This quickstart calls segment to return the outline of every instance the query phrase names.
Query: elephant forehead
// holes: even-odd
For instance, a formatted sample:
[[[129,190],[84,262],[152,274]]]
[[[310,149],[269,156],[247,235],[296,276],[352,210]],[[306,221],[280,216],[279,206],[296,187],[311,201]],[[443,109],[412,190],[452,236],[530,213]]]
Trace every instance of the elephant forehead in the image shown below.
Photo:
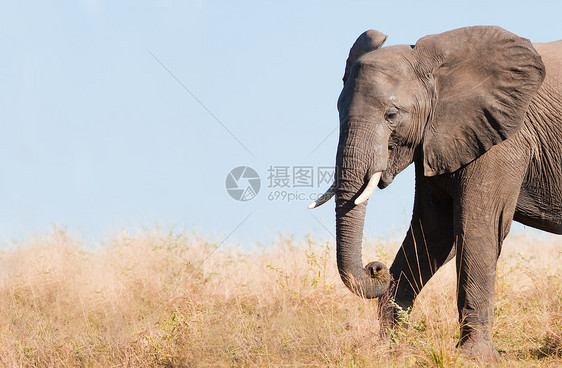
[[[386,69],[381,69],[377,66],[371,65],[365,67],[359,72],[355,81],[355,88],[353,88],[353,93],[360,96],[367,96],[371,103],[392,104],[397,104],[406,103],[415,98],[420,90],[420,81],[413,76],[408,74],[396,72]]]
[[[367,53],[360,57],[357,62],[364,65],[370,65],[380,70],[385,70],[391,73],[409,73],[412,69],[412,60],[416,57],[410,46],[402,45],[398,46],[393,46],[387,47],[370,52]]]

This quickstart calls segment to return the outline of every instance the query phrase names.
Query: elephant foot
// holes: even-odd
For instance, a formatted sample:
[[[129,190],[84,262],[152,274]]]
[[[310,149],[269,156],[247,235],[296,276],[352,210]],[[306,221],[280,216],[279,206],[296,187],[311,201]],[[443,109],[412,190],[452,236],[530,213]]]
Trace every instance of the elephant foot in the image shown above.
[[[461,340],[458,345],[461,351],[461,353],[471,357],[479,361],[499,361],[500,357],[499,353],[494,346],[489,335],[485,334],[472,333]]]
[[[389,306],[387,301],[383,302],[381,299],[379,302],[379,316],[380,332],[380,336],[381,340],[385,341],[389,341],[393,331],[395,324],[393,320],[393,309]]]
[[[390,293],[388,293],[379,299],[379,312],[380,334],[381,340],[386,341],[392,340],[396,330],[407,329],[409,325],[409,316],[410,308],[403,308],[394,300],[390,297]]]

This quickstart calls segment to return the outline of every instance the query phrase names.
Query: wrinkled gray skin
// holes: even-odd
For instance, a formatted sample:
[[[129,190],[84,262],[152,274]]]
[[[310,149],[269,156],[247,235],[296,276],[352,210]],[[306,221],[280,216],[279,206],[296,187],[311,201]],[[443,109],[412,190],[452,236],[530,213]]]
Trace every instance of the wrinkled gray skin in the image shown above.
[[[336,195],[337,255],[338,268],[345,284],[357,294],[367,298],[379,298],[383,336],[395,325],[397,314],[392,301],[405,310],[411,307],[416,296],[440,266],[455,254],[458,277],[458,310],[462,333],[459,345],[464,352],[478,358],[496,360],[499,356],[491,340],[496,263],[512,220],[556,234],[562,233],[562,41],[532,45],[529,41],[500,28],[479,26],[464,28],[422,38],[415,45],[381,47],[387,37],[376,30],[363,33],[351,49],[344,77],[344,87],[339,98],[340,136],[336,161],[338,172]],[[416,180],[414,208],[410,228],[389,271],[381,262],[372,262],[363,268],[361,256],[362,237],[366,203],[355,205],[353,201],[366,186],[370,177],[377,172],[383,172],[378,187],[382,189],[391,183],[394,177],[411,163],[415,164]]]

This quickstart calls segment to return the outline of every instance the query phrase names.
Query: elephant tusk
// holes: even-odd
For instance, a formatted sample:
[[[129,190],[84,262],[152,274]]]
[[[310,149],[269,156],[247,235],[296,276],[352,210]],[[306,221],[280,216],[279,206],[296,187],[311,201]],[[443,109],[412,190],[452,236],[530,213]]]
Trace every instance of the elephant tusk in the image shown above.
[[[335,181],[326,192],[316,201],[311,203],[308,207],[309,209],[313,209],[320,206],[326,202],[334,196],[337,186]]]
[[[382,175],[382,171],[379,171],[372,176],[363,192],[354,201],[355,205],[358,205],[362,203],[368,199],[372,195],[376,188]]]

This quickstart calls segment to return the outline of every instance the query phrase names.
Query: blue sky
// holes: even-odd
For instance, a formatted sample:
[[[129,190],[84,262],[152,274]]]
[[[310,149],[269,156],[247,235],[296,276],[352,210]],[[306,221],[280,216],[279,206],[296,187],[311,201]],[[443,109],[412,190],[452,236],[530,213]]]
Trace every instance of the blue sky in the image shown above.
[[[390,35],[386,45],[415,43],[422,36],[464,26],[482,24],[500,25],[537,43],[562,39],[561,6],[555,2],[479,1],[370,2],[366,1],[279,2],[261,1],[171,1],[88,1],[30,2],[4,2],[0,7],[0,42],[3,52],[0,64],[0,240],[22,240],[58,224],[92,245],[123,229],[132,230],[159,226],[177,231],[194,229],[213,238],[231,236],[228,241],[244,243],[269,242],[280,232],[301,236],[307,233],[330,241],[334,232],[334,201],[310,213],[306,208],[309,200],[271,200],[276,191],[308,195],[323,191],[327,186],[308,188],[269,188],[269,167],[326,167],[334,164],[338,133],[336,104],[347,53],[358,35],[371,27]],[[413,198],[413,170],[409,167],[388,189],[376,192],[369,205],[365,232],[368,237],[400,237],[407,229]],[[261,188],[256,198],[242,203],[231,198],[224,188],[228,171],[241,165],[253,167],[261,178]],[[515,231],[527,231],[521,226],[514,226]]]

